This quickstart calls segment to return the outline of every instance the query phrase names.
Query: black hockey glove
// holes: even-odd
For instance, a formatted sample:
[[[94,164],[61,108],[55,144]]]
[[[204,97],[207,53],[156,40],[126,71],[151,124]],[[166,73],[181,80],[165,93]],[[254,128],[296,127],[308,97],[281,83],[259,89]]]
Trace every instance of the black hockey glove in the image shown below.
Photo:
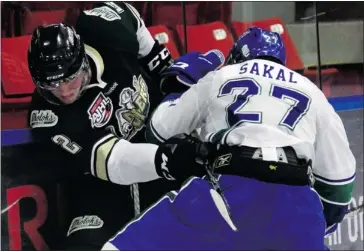
[[[168,139],[164,144],[160,145],[156,153],[155,162],[156,169],[159,176],[169,180],[178,180],[183,181],[192,176],[201,177],[207,174],[204,166],[205,158],[208,154],[209,143],[205,143],[194,137],[184,134],[180,134]]]
[[[156,40],[154,45],[150,53],[146,56],[140,59],[141,64],[150,77],[157,82],[161,82],[161,78],[160,74],[164,71],[171,65],[173,64],[173,60],[169,51],[168,48],[163,45],[159,44],[160,43]]]

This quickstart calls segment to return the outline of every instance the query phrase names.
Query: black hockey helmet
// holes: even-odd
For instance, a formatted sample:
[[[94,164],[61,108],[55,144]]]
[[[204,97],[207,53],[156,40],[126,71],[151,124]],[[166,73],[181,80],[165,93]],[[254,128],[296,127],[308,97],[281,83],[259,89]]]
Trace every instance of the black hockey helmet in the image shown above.
[[[62,23],[58,24],[53,24],[45,26],[40,26],[34,30],[28,52],[28,66],[33,80],[38,90],[43,97],[52,103],[61,104],[49,91],[53,90],[60,86],[61,83],[71,81],[79,77],[85,78],[82,85],[86,85],[90,78],[89,73],[90,69],[85,51],[85,47],[82,40],[73,27]]]

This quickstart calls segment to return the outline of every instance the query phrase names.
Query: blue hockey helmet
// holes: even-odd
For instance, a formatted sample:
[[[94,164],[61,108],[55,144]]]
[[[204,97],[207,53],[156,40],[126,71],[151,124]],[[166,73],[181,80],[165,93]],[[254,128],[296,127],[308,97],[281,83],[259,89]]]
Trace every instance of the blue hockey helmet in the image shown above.
[[[285,47],[283,41],[281,37],[278,33],[274,32],[267,31],[257,27],[250,27],[241,35],[231,49],[225,65],[238,63],[257,58],[261,57],[266,58],[273,58],[278,61],[285,66],[286,64],[286,52]]]

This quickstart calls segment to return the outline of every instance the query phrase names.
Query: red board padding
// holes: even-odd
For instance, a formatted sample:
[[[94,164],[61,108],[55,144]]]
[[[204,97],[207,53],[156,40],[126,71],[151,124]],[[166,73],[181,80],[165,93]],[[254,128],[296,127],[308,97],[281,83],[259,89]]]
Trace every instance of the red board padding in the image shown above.
[[[30,101],[31,94],[32,94],[35,87],[32,80],[28,69],[27,62],[27,52],[30,41],[31,36],[22,36],[20,37],[2,38],[1,54],[2,94],[2,104],[15,103],[25,103]]]
[[[223,53],[226,58],[228,54],[234,43],[233,37],[230,31],[227,27],[223,22],[217,21],[217,22],[195,25],[189,25],[186,27],[187,31],[187,42],[188,52],[194,51],[198,51],[204,53],[212,49],[218,49],[223,52]],[[184,27],[181,25],[177,25],[176,29],[179,35],[183,45],[184,45]]]
[[[172,33],[166,26],[162,25],[158,25],[154,26],[148,27],[148,29],[152,36],[159,41],[160,44],[164,44],[169,50],[170,51],[173,58],[178,58],[180,55],[175,41],[174,41]]]

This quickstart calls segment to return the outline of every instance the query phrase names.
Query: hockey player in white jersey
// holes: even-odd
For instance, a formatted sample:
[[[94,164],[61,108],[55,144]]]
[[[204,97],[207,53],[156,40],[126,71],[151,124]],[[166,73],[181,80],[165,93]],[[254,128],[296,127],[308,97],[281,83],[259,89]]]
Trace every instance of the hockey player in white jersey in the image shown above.
[[[341,120],[320,90],[306,78],[286,67],[286,54],[281,36],[252,26],[241,36],[230,52],[226,66],[207,75],[182,95],[173,95],[158,107],[150,120],[148,137],[169,144],[173,154],[173,146],[178,140],[177,134],[189,135],[197,130],[201,141],[205,142],[196,152],[195,176],[187,181],[181,190],[166,196],[137,219],[126,226],[104,245],[104,250],[179,250],[325,250],[324,236],[334,230],[337,223],[341,222],[347,210],[351,197],[355,175],[356,164]],[[190,174],[191,167],[180,167],[172,155],[161,154],[161,175],[170,179],[184,179]],[[172,67],[177,71],[189,65],[177,63]],[[218,184],[211,179],[217,173]],[[224,197],[218,195],[217,190],[221,190]],[[196,143],[199,139],[189,138]]]

